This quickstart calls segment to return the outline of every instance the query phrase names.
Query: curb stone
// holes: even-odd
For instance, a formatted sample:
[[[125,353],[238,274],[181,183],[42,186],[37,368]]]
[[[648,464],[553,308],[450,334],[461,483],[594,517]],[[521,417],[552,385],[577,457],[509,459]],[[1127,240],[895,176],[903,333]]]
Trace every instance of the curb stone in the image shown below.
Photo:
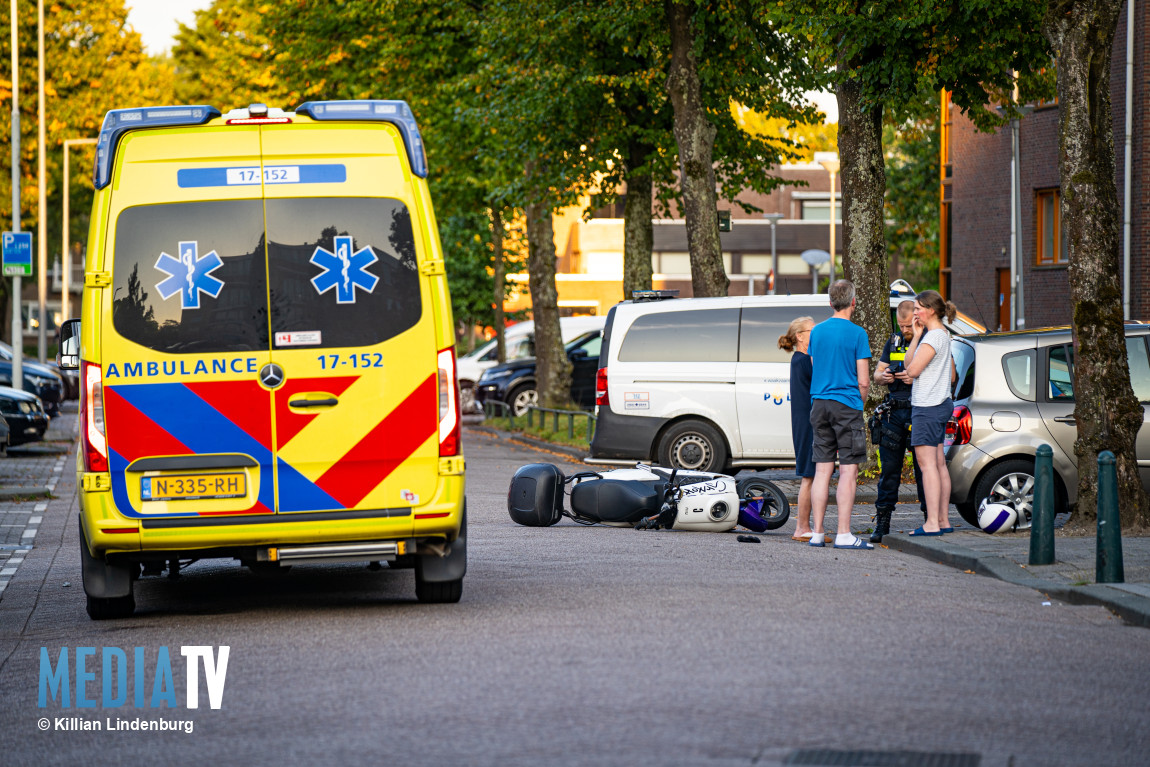
[[[883,544],[894,550],[932,560],[961,570],[971,570],[978,574],[996,578],[1003,581],[1037,590],[1061,601],[1078,605],[1102,605],[1133,626],[1150,628],[1150,598],[1105,584],[1090,584],[1083,586],[1072,586],[1034,577],[1014,561],[1004,556],[981,554],[963,546],[929,538],[919,540],[904,534],[892,534],[884,537]]]

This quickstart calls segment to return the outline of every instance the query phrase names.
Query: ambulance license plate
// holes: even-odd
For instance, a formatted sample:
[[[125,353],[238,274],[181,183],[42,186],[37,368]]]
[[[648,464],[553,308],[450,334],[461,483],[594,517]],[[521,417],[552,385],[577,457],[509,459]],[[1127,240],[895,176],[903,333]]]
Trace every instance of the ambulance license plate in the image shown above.
[[[246,475],[241,473],[199,474],[141,478],[141,500],[148,501],[210,499],[241,497],[246,495]]]

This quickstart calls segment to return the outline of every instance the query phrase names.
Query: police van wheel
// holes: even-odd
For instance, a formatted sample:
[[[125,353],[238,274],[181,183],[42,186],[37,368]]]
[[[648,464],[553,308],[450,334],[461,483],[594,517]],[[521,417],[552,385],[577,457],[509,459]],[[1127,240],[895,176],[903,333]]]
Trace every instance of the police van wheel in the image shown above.
[[[686,420],[675,425],[668,430],[660,442],[659,454],[660,462],[663,466],[698,471],[721,472],[727,461],[727,450],[721,435],[709,424],[695,420]]]
[[[457,603],[461,600],[463,579],[441,582],[427,582],[417,577],[416,582],[416,595],[419,602],[427,604]]]
[[[135,607],[134,595],[130,593],[127,597],[105,598],[95,598],[88,595],[86,608],[89,616],[92,620],[122,619],[130,617],[134,613]]]

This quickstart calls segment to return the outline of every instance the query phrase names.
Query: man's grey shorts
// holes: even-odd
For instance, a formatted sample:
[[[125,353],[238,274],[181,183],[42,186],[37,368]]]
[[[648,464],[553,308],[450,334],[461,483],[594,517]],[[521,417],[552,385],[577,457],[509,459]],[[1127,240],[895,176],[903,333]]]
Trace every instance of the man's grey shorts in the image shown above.
[[[834,463],[837,452],[839,464],[859,464],[865,462],[867,456],[863,411],[852,408],[835,400],[816,399],[812,401],[811,422],[814,436],[813,441],[813,459],[815,463]]]

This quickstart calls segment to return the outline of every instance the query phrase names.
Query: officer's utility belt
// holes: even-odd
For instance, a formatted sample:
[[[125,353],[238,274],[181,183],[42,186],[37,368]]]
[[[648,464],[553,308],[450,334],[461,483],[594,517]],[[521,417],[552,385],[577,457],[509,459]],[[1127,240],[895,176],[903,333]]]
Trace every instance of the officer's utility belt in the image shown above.
[[[890,409],[895,410],[909,410],[913,408],[909,398],[904,398],[906,399],[889,397],[887,400],[890,404]]]

